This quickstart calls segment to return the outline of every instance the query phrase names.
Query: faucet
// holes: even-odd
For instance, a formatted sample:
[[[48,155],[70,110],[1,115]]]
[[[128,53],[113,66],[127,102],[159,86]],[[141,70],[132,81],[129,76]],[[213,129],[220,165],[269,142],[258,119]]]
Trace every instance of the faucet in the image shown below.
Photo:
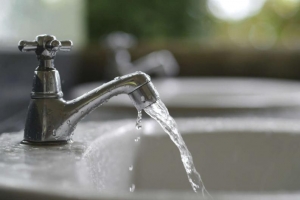
[[[167,50],[162,50],[151,53],[139,59],[132,62],[130,53],[129,53],[128,49],[135,45],[137,42],[136,38],[132,35],[124,32],[113,32],[106,37],[105,41],[105,45],[109,51],[107,61],[108,59],[108,65],[105,70],[107,76],[112,77],[118,75],[122,75],[136,71],[136,70],[141,71],[159,76],[174,76],[178,74],[179,70],[179,66],[176,60],[171,52]]]
[[[34,72],[33,85],[31,95],[25,126],[23,144],[64,144],[72,141],[72,136],[78,122],[91,112],[114,96],[121,94],[128,94],[137,110],[140,111],[145,108],[154,103],[160,98],[148,75],[142,72],[137,72],[119,77],[117,77],[113,80],[100,86],[89,92],[73,100],[67,101],[63,99],[63,93],[61,89],[61,83],[59,73],[54,67],[54,59],[58,51],[70,51],[73,45],[72,41],[68,40],[62,41],[57,40],[54,35],[38,35],[34,41],[27,41],[21,40],[18,45],[20,52],[26,52],[35,51],[39,64]]]

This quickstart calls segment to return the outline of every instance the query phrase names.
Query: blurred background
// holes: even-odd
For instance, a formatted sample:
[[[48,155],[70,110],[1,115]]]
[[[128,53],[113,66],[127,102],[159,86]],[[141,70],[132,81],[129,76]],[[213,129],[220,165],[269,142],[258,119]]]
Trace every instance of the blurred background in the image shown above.
[[[55,35],[59,40],[70,39],[74,42],[74,47],[70,53],[59,52],[55,62],[62,79],[63,89],[66,99],[71,98],[68,92],[77,86],[86,83],[103,81],[107,79],[105,71],[109,70],[107,52],[107,48],[103,43],[107,35],[113,32],[120,31],[132,34],[138,42],[128,50],[133,61],[152,52],[164,49],[169,50],[177,61],[179,66],[178,77],[256,77],[300,80],[300,69],[298,65],[300,61],[300,0],[162,0],[34,0],[0,0],[1,7],[0,11],[0,81],[1,85],[0,106],[0,132],[14,129],[16,122],[24,120],[24,116],[18,113],[25,113],[29,101],[33,72],[38,63],[33,53],[21,53],[17,48],[18,40],[34,40],[36,35],[45,33]]]

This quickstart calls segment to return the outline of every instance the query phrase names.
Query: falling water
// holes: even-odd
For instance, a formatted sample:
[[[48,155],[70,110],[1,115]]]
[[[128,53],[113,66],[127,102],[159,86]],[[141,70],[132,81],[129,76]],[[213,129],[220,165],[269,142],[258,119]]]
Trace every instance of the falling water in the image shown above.
[[[138,111],[138,116],[136,122],[136,129],[138,130],[142,128],[142,123],[141,125],[142,119],[142,111]]]
[[[132,164],[129,168],[129,171],[132,171],[133,170],[133,166]]]
[[[169,113],[167,109],[162,101],[158,100],[157,102],[148,107],[144,109],[147,114],[149,115],[159,123],[165,132],[169,135],[171,139],[178,148],[180,152],[181,158],[182,161],[188,177],[188,179],[194,191],[197,192],[201,191],[203,196],[206,197],[212,198],[206,189],[203,183],[200,175],[196,170],[194,165],[192,156],[182,138],[182,137],[177,128],[177,125],[173,118],[169,115]]]
[[[134,192],[135,190],[135,184],[132,184],[130,188],[129,189],[130,192]]]

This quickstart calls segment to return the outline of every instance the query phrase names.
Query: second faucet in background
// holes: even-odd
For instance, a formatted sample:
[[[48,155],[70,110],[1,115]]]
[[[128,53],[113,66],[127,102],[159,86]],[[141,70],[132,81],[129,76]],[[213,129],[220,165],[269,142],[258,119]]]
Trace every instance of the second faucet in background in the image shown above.
[[[108,48],[107,59],[107,64],[105,72],[107,78],[112,78],[118,76],[123,75],[137,71],[142,71],[148,74],[156,76],[176,76],[179,72],[179,66],[176,60],[171,52],[167,50],[162,50],[153,52],[149,54],[134,61],[131,60],[131,56],[129,52],[129,48],[133,47],[137,43],[137,39],[133,35],[123,32],[113,32],[106,37],[104,41],[106,48]]]

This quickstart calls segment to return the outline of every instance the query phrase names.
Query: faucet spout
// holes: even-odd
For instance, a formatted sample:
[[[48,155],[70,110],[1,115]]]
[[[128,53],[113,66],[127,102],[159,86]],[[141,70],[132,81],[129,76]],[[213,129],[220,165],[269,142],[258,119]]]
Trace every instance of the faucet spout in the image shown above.
[[[142,72],[136,72],[131,74],[119,77],[117,77],[113,80],[100,86],[85,94],[73,100],[66,102],[66,111],[69,115],[70,120],[76,123],[98,107],[100,106],[114,96],[121,94],[128,94],[137,110],[139,111],[143,109],[156,102],[159,96],[148,75]]]
[[[113,80],[100,86],[89,92],[73,100],[66,101],[61,98],[57,99],[32,99],[29,109],[26,123],[23,143],[48,143],[67,142],[71,140],[74,131],[79,121],[91,112],[114,96],[121,94],[128,94],[137,110],[139,111],[156,102],[160,98],[148,75],[142,72],[136,72],[131,74],[119,77],[117,77]],[[49,110],[53,110],[55,112],[49,114]]]

